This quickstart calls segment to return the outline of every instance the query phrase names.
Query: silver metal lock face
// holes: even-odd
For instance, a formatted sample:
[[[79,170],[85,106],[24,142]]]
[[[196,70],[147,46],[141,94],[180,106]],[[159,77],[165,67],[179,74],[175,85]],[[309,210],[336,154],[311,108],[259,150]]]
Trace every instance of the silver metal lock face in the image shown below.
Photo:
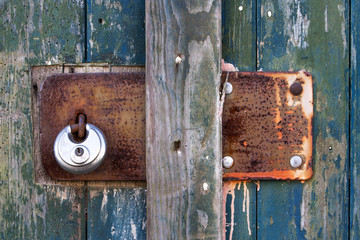
[[[61,167],[65,170],[71,173],[76,174],[84,174],[90,172],[94,170],[100,165],[104,158],[106,151],[107,146],[105,137],[101,130],[95,126],[91,124],[86,124],[86,136],[84,142],[76,142],[73,138],[70,126],[65,127],[58,135],[55,141],[54,146],[54,153],[56,160]]]

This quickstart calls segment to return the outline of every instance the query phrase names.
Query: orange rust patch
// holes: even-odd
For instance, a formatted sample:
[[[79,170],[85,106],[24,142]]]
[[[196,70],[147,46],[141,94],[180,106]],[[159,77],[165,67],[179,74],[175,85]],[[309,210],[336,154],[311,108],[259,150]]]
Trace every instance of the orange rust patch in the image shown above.
[[[229,74],[228,80],[233,86],[235,94],[226,95],[223,116],[223,156],[231,156],[234,160],[233,168],[224,170],[224,178],[232,180],[261,179],[296,180],[305,180],[311,178],[312,174],[312,127],[313,107],[312,76],[303,72],[273,73],[264,72],[248,73],[235,72]],[[295,155],[302,157],[303,163],[299,168],[292,168],[290,164],[290,158]],[[291,94],[290,87],[294,82],[302,84],[303,92],[297,96]]]

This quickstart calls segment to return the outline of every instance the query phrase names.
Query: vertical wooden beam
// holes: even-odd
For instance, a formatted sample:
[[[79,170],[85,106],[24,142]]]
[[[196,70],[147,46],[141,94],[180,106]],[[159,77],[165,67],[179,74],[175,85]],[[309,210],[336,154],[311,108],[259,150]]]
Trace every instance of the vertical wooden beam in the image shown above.
[[[202,1],[190,0],[183,1],[167,0],[146,0],[146,102],[147,182],[147,233],[148,239],[186,239],[199,238],[222,239],[221,217],[222,209],[221,201],[222,193],[221,137],[220,125],[221,111],[219,90],[220,84],[221,30],[221,0],[206,0]]]

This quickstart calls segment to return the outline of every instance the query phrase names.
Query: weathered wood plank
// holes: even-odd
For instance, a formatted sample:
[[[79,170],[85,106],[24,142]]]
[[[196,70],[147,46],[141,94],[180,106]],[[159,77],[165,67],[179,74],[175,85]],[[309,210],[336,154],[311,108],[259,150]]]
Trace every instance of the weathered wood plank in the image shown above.
[[[350,108],[351,112],[350,137],[350,163],[351,169],[350,174],[350,231],[349,233],[350,239],[355,240],[360,238],[360,187],[359,183],[360,179],[360,128],[359,110],[360,98],[360,72],[358,68],[360,61],[360,1],[351,0],[351,24],[350,28],[351,34],[351,75],[351,103]]]
[[[239,69],[239,71],[256,71],[256,0],[243,0],[239,1],[233,0],[222,0],[222,58],[227,62],[232,64]]]
[[[348,133],[349,116],[348,105],[349,72],[348,43],[349,10],[347,1],[338,0],[324,1],[312,1],[308,0],[296,1],[265,0],[258,3],[258,68],[267,71],[305,70],[311,73],[315,82],[314,91],[315,102],[314,125],[314,152],[315,170],[313,178],[305,183],[295,182],[262,182],[258,194],[258,239],[348,239],[348,214],[349,210],[348,197]]]
[[[135,65],[140,66],[145,65],[145,0],[126,1],[122,0],[118,1],[96,1],[86,0],[87,14],[87,53],[86,62],[107,62],[113,65]],[[119,182],[115,183],[103,182],[94,182],[90,181],[87,185],[96,186],[98,190],[91,187],[89,189],[90,196],[95,193],[95,199],[89,198],[88,207],[89,212],[88,219],[88,223],[94,223],[93,226],[89,225],[87,235],[89,239],[101,239],[105,237],[115,239],[144,239],[146,235],[146,228],[142,222],[146,222],[146,211],[144,202],[146,198],[144,186],[147,184],[143,182]],[[112,194],[111,200],[104,203],[103,209],[107,209],[108,215],[107,221],[103,222],[97,215],[97,208],[98,200],[105,198]],[[127,68],[116,66],[111,66],[111,72],[135,71],[144,71],[144,69],[138,68]],[[123,187],[134,187],[134,186],[142,188],[137,190],[122,190]],[[124,199],[131,199],[132,203],[127,203]],[[122,210],[118,215],[118,209]],[[133,230],[135,226],[135,233]]]
[[[83,56],[83,6],[82,1],[22,1],[12,0],[0,2],[0,112],[1,132],[0,139],[0,236],[4,239],[80,239],[85,237],[84,200],[84,192],[81,187],[57,186],[48,187],[35,185],[34,178],[34,165],[32,153],[32,144],[33,140],[31,114],[31,96],[30,65],[49,63],[60,63],[64,61],[72,62],[81,61]]]
[[[222,57],[227,63],[231,63],[241,71],[256,71],[256,0],[244,0],[240,1],[234,0],[224,0],[222,3]],[[224,218],[223,216],[224,239],[256,239],[256,184],[250,181],[242,182],[227,181],[223,183],[223,202]]]
[[[146,239],[146,190],[143,188],[116,189],[112,188],[111,189],[105,188],[89,188],[88,201],[88,240],[95,239],[93,240],[102,239],[138,239],[136,240]]]
[[[120,65],[145,65],[145,0],[134,0],[133,1],[123,0],[96,1],[91,0],[87,0],[87,53],[86,62],[107,62]]]
[[[222,177],[220,123],[221,111],[219,91],[220,84],[221,28],[221,4],[220,0],[212,1],[176,1],[148,0],[146,4],[146,40],[147,44],[146,71],[146,104],[147,180],[147,239],[222,239],[221,219]]]

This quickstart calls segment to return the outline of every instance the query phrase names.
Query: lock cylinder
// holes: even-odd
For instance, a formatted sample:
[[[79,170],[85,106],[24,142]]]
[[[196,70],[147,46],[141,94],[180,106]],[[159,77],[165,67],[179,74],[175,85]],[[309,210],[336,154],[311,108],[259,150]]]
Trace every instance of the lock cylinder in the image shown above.
[[[88,173],[94,170],[101,164],[104,159],[106,152],[107,147],[106,140],[104,135],[100,129],[93,125],[88,123],[86,126],[86,130],[85,139],[81,142],[75,141],[73,137],[72,132],[71,126],[65,127],[58,135],[55,141],[54,146],[54,153],[56,160],[61,167],[65,170],[71,173],[76,174],[83,174]]]

